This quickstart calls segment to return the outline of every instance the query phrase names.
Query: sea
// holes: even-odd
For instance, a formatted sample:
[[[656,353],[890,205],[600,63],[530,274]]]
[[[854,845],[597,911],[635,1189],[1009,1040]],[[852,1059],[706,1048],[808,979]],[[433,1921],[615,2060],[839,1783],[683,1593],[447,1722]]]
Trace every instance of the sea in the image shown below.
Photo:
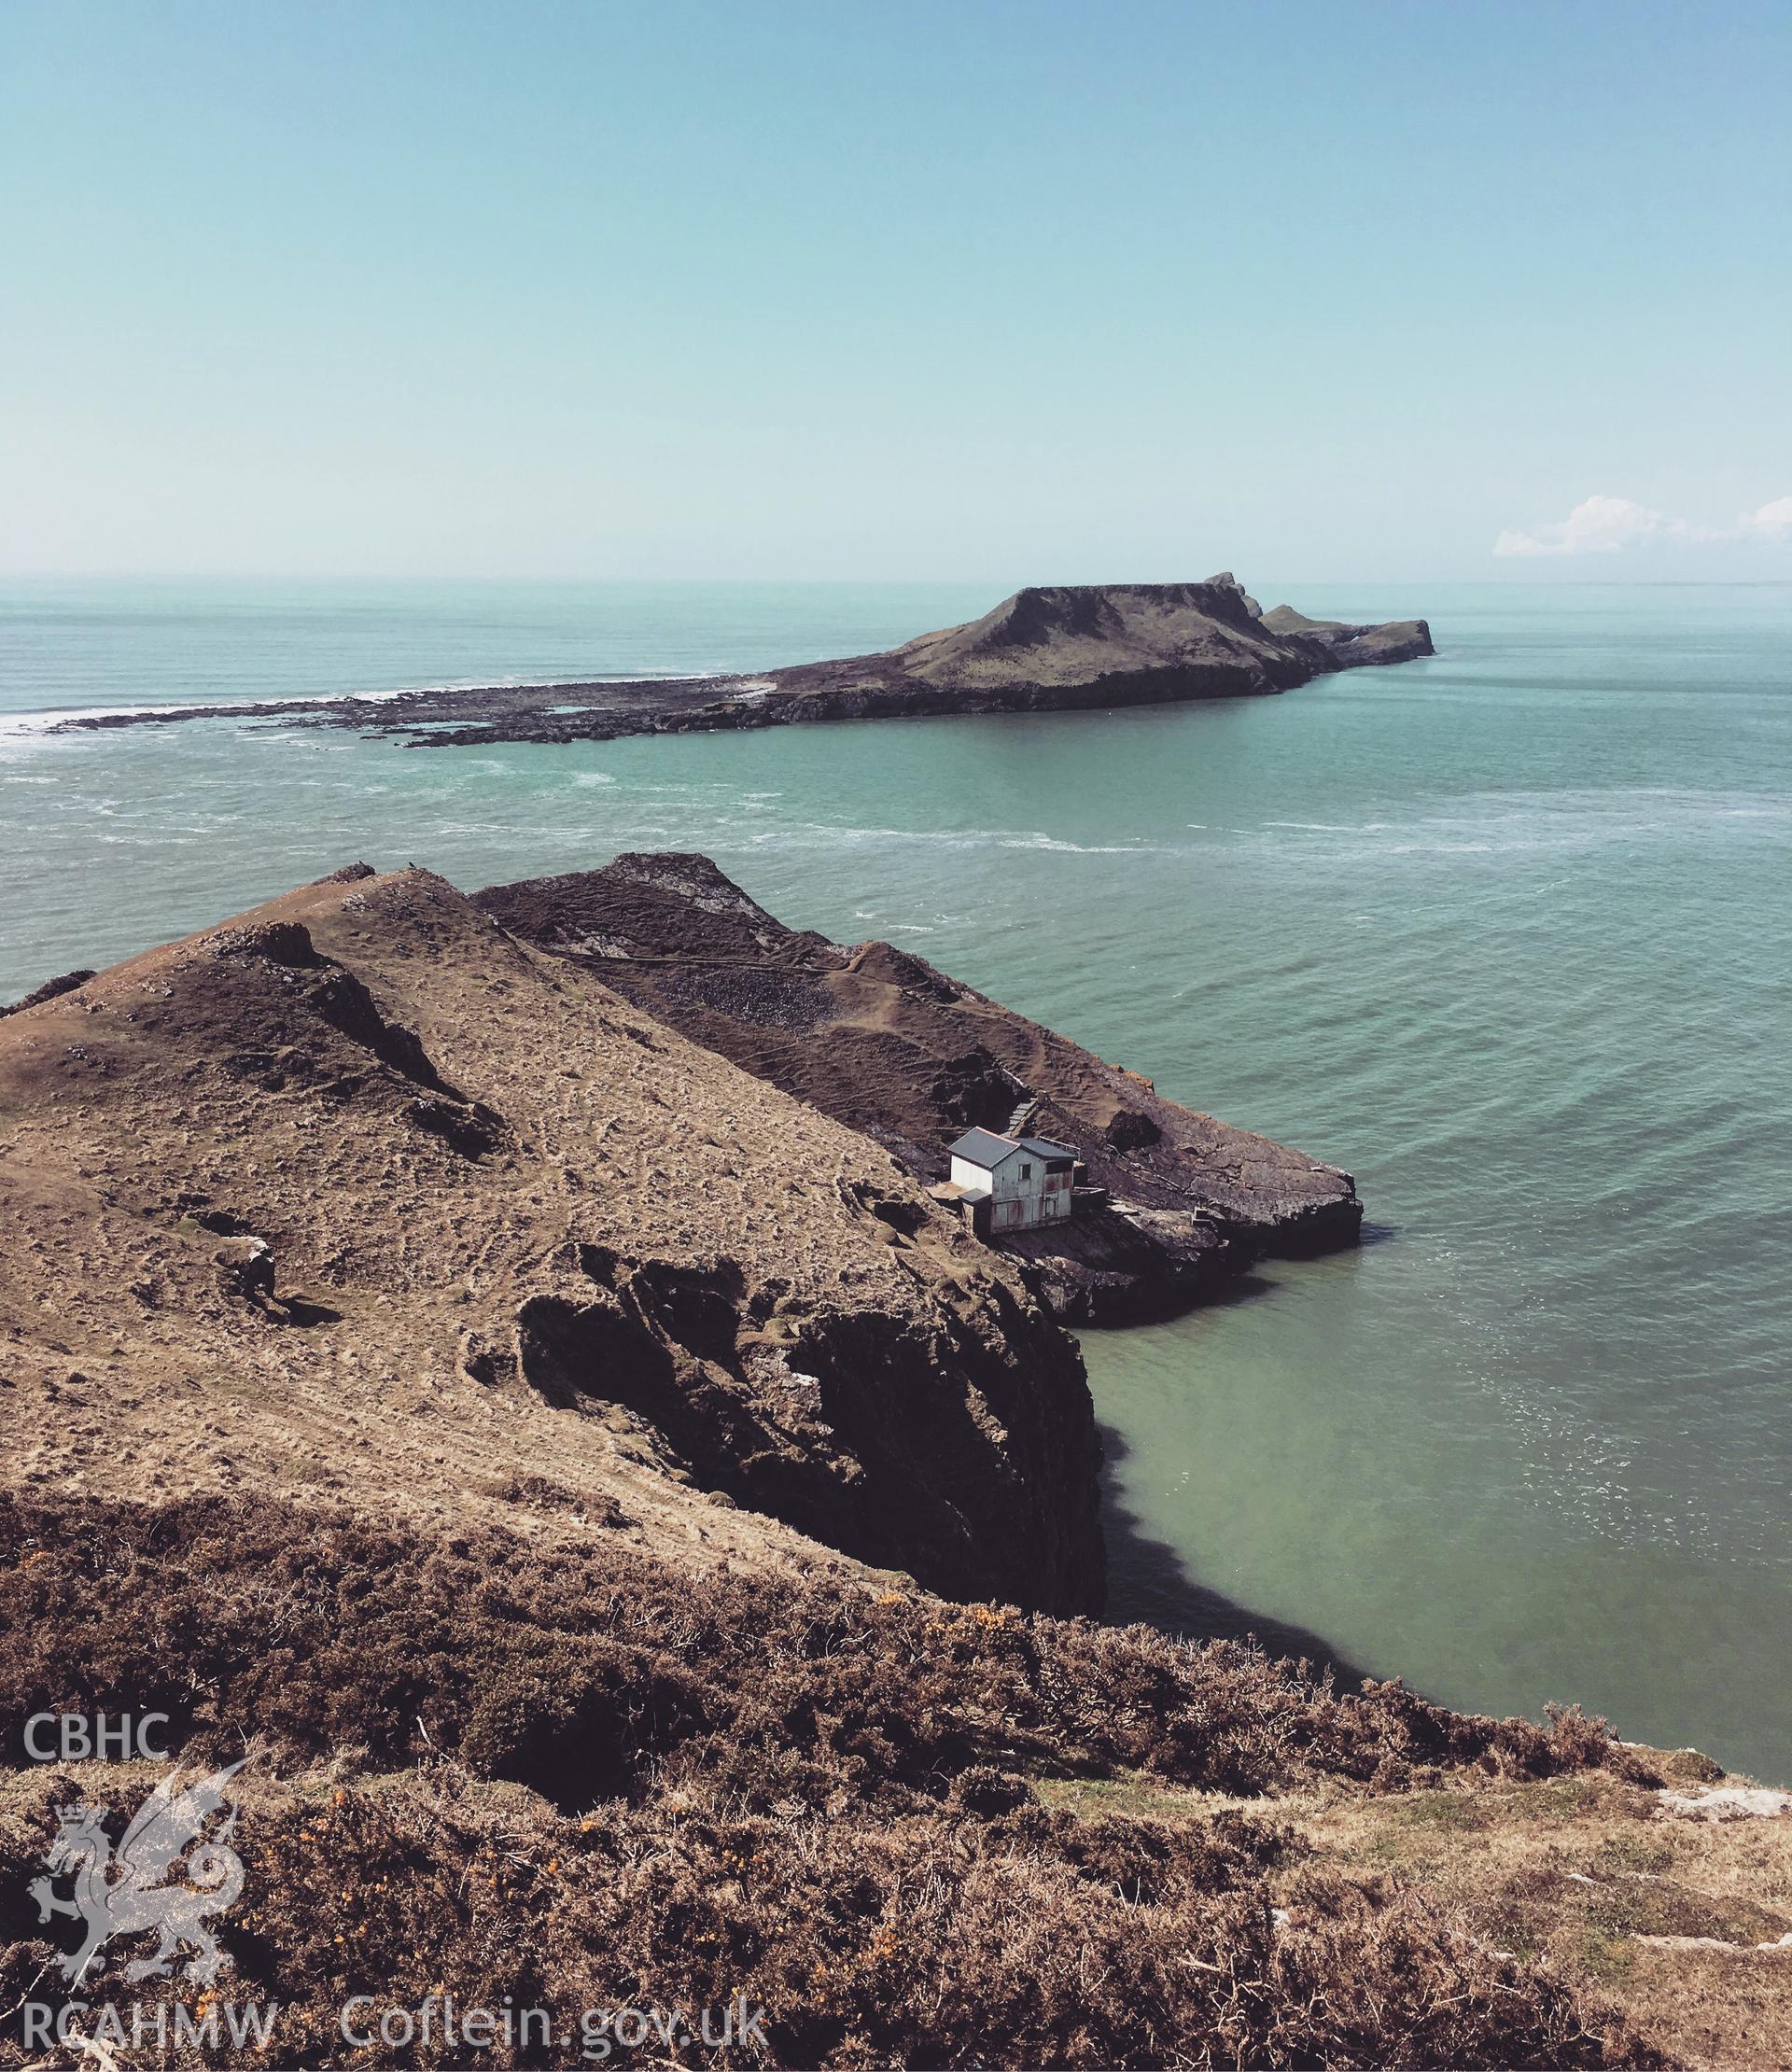
[[[472,683],[707,673],[866,651],[978,614],[1013,585],[356,584],[40,580],[0,582],[0,999],[202,926],[349,861],[427,864],[464,887],[597,865],[621,849],[701,849],[784,919],[848,941],[887,938],[1154,1080],[1165,1094],[1346,1166],[1368,1206],[1362,1249],[1318,1261],[1262,1264],[1223,1303],[1174,1323],[1083,1336],[1106,1447],[1113,1617],[1237,1634],[1495,1714],[1575,1700],[1637,1741],[1702,1747],[1728,1766],[1792,1785],[1792,585],[1251,584],[1319,616],[1430,618],[1435,659],[1334,677],[1282,696],[1125,712],[833,725],[571,746],[420,750],[275,719],[52,735],[53,712]]]

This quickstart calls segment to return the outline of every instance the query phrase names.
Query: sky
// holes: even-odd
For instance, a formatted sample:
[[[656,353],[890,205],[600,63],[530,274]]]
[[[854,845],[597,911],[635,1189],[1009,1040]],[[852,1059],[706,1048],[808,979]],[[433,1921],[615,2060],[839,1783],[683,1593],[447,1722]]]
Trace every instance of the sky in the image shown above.
[[[1792,579],[1792,7],[1591,0],[5,0],[0,6],[0,571],[397,576],[1157,580],[1266,568],[1287,580]]]

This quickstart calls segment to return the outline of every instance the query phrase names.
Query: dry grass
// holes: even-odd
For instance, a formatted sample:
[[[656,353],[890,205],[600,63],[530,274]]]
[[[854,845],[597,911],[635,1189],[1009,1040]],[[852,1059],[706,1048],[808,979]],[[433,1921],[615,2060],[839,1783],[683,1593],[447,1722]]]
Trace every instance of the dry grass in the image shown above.
[[[1792,1819],[1749,1819],[1719,1824],[1665,1818],[1656,1789],[1598,1768],[1537,1781],[1488,1781],[1473,1769],[1394,1796],[1367,1794],[1331,1783],[1309,1784],[1277,1799],[1276,1816],[1311,1862],[1360,1887],[1378,1889],[1456,1920],[1483,1944],[1547,1969],[1619,2009],[1636,2038],[1682,2063],[1746,2071],[1792,2064],[1792,1947],[1760,1949],[1792,1932]],[[1041,1790],[1046,1804],[1099,1820],[1119,1813],[1192,1826],[1234,1813],[1239,1801],[1134,1774],[1108,1780],[1054,1780]],[[1716,1766],[1684,1751],[1652,1758],[1663,1775],[1681,1785],[1710,1781]],[[1291,1877],[1284,1868],[1270,1878],[1280,1895]]]
[[[541,1469],[583,1497],[620,1504],[654,1547],[679,1538],[693,1567],[731,1557],[799,1568],[844,1554],[913,1574],[938,1589],[1080,1610],[1100,1601],[1098,1441],[1080,1359],[1008,1263],[972,1242],[877,1146],[648,1019],[588,974],[516,942],[442,880],[416,871],[308,886],[232,923],[134,959],[0,1024],[0,1391],[9,1432],[0,1479],[13,1488],[77,1489],[154,1503],[175,1491],[328,1488],[371,1512],[445,1531],[501,1514],[492,1491]],[[249,1287],[218,1256],[248,1233],[273,1247],[273,1288]],[[691,1501],[693,1487],[730,1497],[735,1508]]]

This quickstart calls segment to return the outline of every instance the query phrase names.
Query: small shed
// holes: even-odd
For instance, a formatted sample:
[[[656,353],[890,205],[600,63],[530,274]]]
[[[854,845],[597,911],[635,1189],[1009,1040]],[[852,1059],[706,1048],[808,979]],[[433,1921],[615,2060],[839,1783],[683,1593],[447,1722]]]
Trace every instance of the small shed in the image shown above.
[[[987,1228],[992,1236],[1069,1218],[1071,1212],[1076,1154],[1073,1147],[1034,1136],[1012,1138],[973,1127],[950,1146],[950,1179],[974,1223],[982,1228],[987,1207]]]

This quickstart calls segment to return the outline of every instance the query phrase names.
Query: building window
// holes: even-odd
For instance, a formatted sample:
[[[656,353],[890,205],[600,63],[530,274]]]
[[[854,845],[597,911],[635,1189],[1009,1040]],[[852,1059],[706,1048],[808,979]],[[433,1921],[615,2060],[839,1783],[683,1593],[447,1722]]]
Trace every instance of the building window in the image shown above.
[[[1020,1167],[1020,1178],[1024,1181],[1030,1179],[1033,1169],[1029,1163],[1023,1162]]]

